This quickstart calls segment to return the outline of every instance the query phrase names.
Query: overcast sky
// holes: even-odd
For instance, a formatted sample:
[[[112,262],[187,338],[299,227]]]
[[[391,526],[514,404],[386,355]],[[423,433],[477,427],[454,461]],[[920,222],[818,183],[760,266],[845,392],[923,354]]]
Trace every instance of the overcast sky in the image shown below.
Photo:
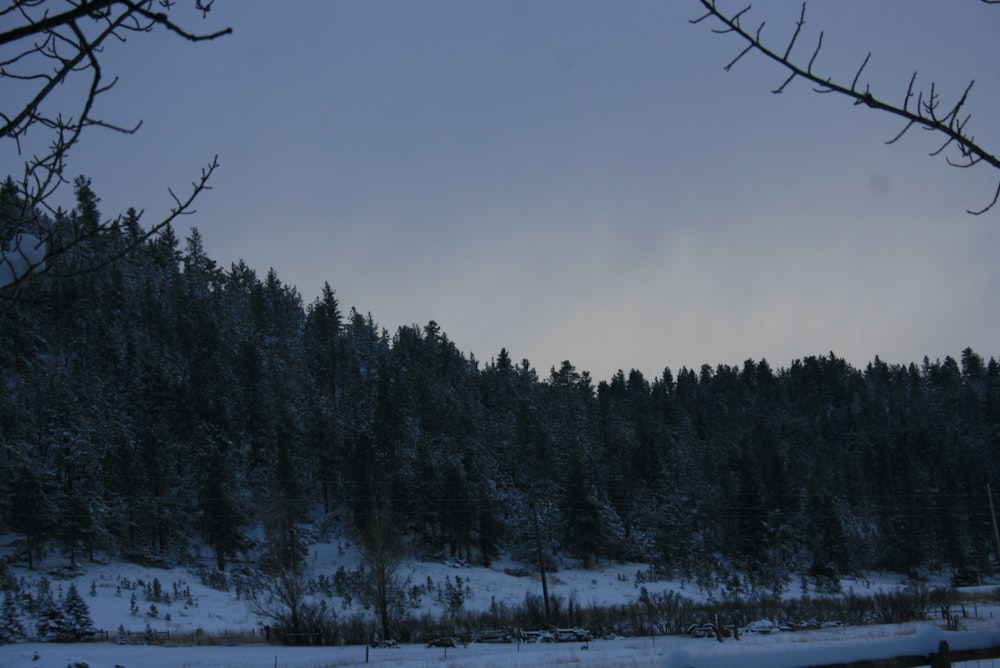
[[[462,351],[486,362],[505,346],[516,361],[526,357],[542,376],[566,358],[599,381],[635,367],[652,379],[664,370],[766,359],[777,369],[802,356],[833,353],[862,368],[877,355],[892,364],[959,355],[967,345],[989,358],[1000,340],[1000,208],[977,218],[964,212],[990,202],[1000,174],[985,167],[959,171],[928,155],[939,139],[918,129],[893,146],[883,144],[901,129],[899,121],[797,82],[773,96],[786,73],[752,53],[727,72],[722,69],[744,45],[689,21],[702,13],[697,0],[314,1],[275,2],[218,0],[206,22],[177,10],[176,18],[200,30],[232,25],[233,35],[208,44],[191,44],[165,34],[138,36],[105,50],[105,71],[121,78],[97,114],[124,125],[142,118],[140,134],[127,137],[93,130],[71,157],[70,172],[90,175],[106,216],[141,207],[150,224],[170,207],[169,186],[180,192],[216,153],[222,167],[177,235],[199,227],[208,253],[226,268],[242,257],[262,278],[271,266],[310,303],[328,280],[346,313],[353,305],[388,329],[435,320]],[[935,79],[944,105],[952,104],[972,78],[970,133],[994,152],[1000,151],[1000,8],[971,0],[842,0],[811,3],[795,57],[807,61],[819,30],[826,33],[814,70],[848,83],[869,50],[867,77],[875,94],[900,103],[914,69],[922,86]],[[764,36],[783,49],[798,17],[799,2],[755,2],[747,25],[767,20]],[[0,166],[17,175],[16,157],[6,152]]]

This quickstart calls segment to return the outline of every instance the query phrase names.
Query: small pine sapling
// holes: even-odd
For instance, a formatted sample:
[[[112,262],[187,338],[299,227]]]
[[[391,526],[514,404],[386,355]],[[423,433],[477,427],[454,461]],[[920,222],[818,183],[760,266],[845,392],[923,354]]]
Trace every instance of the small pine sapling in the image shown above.
[[[71,583],[63,600],[63,611],[65,619],[65,633],[68,639],[77,641],[92,636],[94,632],[93,623],[89,612],[89,608],[73,583]]]
[[[5,593],[2,608],[0,611],[0,642],[6,643],[19,641],[25,639],[26,635],[21,621],[15,597],[13,592],[9,590]]]

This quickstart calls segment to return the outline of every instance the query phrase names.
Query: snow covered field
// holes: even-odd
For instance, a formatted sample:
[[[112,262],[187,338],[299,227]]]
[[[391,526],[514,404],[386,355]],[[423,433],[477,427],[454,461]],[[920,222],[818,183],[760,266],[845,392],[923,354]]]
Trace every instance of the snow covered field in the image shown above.
[[[953,650],[1000,644],[1000,629],[947,633],[928,623],[746,637],[739,641],[716,641],[678,637],[600,640],[590,642],[587,650],[577,643],[520,645],[472,645],[444,650],[411,645],[388,649],[368,649],[358,646],[331,648],[294,648],[260,645],[225,647],[168,647],[118,646],[111,643],[92,643],[73,645],[43,644],[19,644],[0,647],[0,667],[12,668],[76,666],[84,662],[91,668],[137,667],[154,668],[196,667],[213,668],[319,668],[366,665],[383,666],[471,668],[546,667],[573,666],[583,668],[730,668],[782,668],[930,653],[945,639]]]
[[[740,640],[695,639],[684,636],[600,639],[589,643],[473,645],[444,649],[412,644],[389,649],[373,649],[362,646],[294,648],[261,643],[261,621],[248,612],[244,601],[233,591],[218,591],[202,584],[196,575],[182,568],[158,569],[126,563],[86,564],[72,580],[89,607],[95,628],[108,632],[110,640],[81,644],[23,643],[0,646],[0,668],[87,666],[94,668],[172,667],[325,668],[368,664],[388,666],[497,668],[539,666],[699,668],[719,666],[794,666],[933,652],[942,638],[954,649],[1000,643],[1000,608],[985,603],[977,607],[978,618],[962,619],[960,634],[948,633],[929,623],[827,629],[768,635],[743,635]],[[522,604],[527,594],[538,595],[539,583],[533,576],[516,577],[503,571],[517,564],[500,562],[489,569],[455,563],[405,562],[397,575],[412,584],[454,582],[467,583],[466,610],[488,609],[492,603]],[[641,564],[605,564],[599,569],[574,569],[568,564],[549,578],[550,593],[586,605],[592,602],[605,604],[634,602],[642,585],[655,592],[673,590],[696,600],[706,595],[690,582],[636,582],[647,567]],[[357,554],[345,543],[314,545],[309,554],[311,575],[330,575],[339,566],[356,567]],[[55,597],[67,590],[70,580],[54,576],[52,569],[66,562],[56,557],[34,571],[12,566],[7,567],[29,592],[44,574]],[[866,580],[842,584],[859,592],[904,586],[899,577],[870,575]],[[170,600],[156,604],[155,617],[138,584],[156,580]],[[205,637],[239,637],[233,645],[192,646],[197,631]],[[424,595],[420,608],[435,615],[445,612],[445,605],[432,595]],[[142,639],[145,626],[160,633],[161,645],[145,646]],[[115,642],[119,625],[132,632],[132,643],[122,647]],[[355,601],[350,610],[361,610]]]

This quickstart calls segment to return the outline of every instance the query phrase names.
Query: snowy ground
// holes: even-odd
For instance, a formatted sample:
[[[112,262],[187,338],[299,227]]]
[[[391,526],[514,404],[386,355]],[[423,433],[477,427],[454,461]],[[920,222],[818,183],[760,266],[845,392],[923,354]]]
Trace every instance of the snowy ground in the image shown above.
[[[368,649],[358,646],[335,648],[294,648],[254,645],[227,647],[121,647],[106,642],[74,645],[22,644],[0,647],[0,668],[12,668],[76,666],[83,663],[92,668],[136,667],[151,668],[199,667],[208,668],[328,668],[368,664],[414,668],[506,668],[510,667],[649,668],[772,668],[795,667],[930,653],[945,639],[953,650],[1000,644],[1000,629],[947,633],[929,623],[747,637],[722,643],[681,637],[622,639],[591,641],[587,650],[577,643],[520,645],[473,645],[445,650],[412,645],[389,649]]]
[[[259,630],[261,622],[247,611],[244,602],[233,591],[221,592],[202,585],[197,576],[184,569],[158,569],[123,563],[83,564],[83,572],[72,578],[90,609],[95,628],[108,631],[111,641],[71,645],[22,643],[0,647],[0,668],[42,667],[61,668],[85,663],[91,668],[193,666],[203,667],[320,668],[365,664],[392,666],[496,668],[515,666],[646,667],[795,666],[887,656],[930,653],[944,637],[953,648],[979,643],[1000,645],[1000,607],[978,606],[979,619],[962,620],[963,635],[947,634],[931,624],[844,628],[759,636],[748,635],[721,643],[714,640],[682,637],[624,638],[591,641],[585,650],[582,643],[482,645],[444,649],[413,645],[390,649],[367,649],[362,646],[327,648],[292,648],[247,642],[247,631]],[[697,601],[707,595],[690,582],[637,582],[637,574],[647,571],[643,564],[605,564],[599,569],[573,569],[569,563],[549,578],[549,592],[582,605],[634,602],[642,585],[652,592],[672,590]],[[401,579],[412,584],[455,582],[456,576],[468,586],[465,609],[487,609],[493,603],[523,604],[526,595],[541,593],[536,577],[514,577],[503,570],[518,564],[500,562],[490,569],[453,563],[408,562],[398,571]],[[336,543],[313,546],[309,555],[311,574],[331,576],[340,565],[349,570],[357,565],[357,555],[349,544]],[[43,574],[57,597],[70,583],[51,574],[54,567],[66,565],[64,559],[50,558],[35,571],[7,566],[29,592]],[[844,590],[875,591],[904,585],[898,576],[870,576],[863,581],[843,582]],[[155,578],[172,600],[160,604],[153,618],[138,582],[151,583]],[[197,629],[210,636],[240,636],[236,646],[189,646]],[[146,625],[155,631],[171,633],[160,647],[139,645]],[[445,605],[431,594],[424,595],[420,608],[433,613],[443,613]],[[115,643],[115,631],[120,625],[133,633],[133,644],[121,647]],[[132,611],[132,593],[136,594],[138,611]]]

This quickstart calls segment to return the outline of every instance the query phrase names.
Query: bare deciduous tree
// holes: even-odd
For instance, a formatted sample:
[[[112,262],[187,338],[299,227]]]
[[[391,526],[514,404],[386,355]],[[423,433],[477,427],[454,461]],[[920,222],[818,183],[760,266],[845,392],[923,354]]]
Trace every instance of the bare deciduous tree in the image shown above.
[[[745,48],[724,67],[728,71],[748,53],[755,51],[774,61],[788,71],[788,77],[772,92],[780,95],[797,77],[811,82],[819,93],[836,93],[851,98],[855,105],[862,105],[897,116],[905,122],[900,132],[885,143],[890,144],[897,142],[914,126],[923,127],[943,137],[943,143],[931,152],[932,156],[943,155],[950,166],[968,168],[984,163],[1000,171],[1000,159],[976,142],[968,127],[971,116],[965,109],[974,81],[970,82],[956,102],[949,107],[944,107],[934,81],[922,90],[916,87],[918,75],[915,71],[911,77],[901,104],[888,103],[885,97],[874,94],[869,84],[862,84],[862,75],[872,56],[869,51],[849,84],[816,73],[814,67],[823,44],[824,32],[820,32],[808,61],[795,60],[792,53],[805,25],[806,3],[802,4],[800,15],[790,39],[781,53],[763,40],[764,21],[754,29],[745,28],[743,22],[750,10],[750,6],[731,14],[719,9],[715,0],[699,0],[706,10],[705,14],[690,22],[696,24],[713,17],[724,25],[712,30],[719,34],[736,34],[746,43]],[[1000,200],[1000,178],[991,202],[979,209],[967,211],[978,216],[988,211]],[[982,0],[987,4],[998,4],[1000,0]],[[947,155],[949,149],[954,150],[958,155]]]
[[[370,577],[371,592],[378,616],[383,640],[392,639],[390,614],[393,601],[399,594],[399,587],[395,576],[402,558],[401,547],[401,529],[399,519],[393,511],[389,485],[373,483],[368,510],[366,529],[360,535],[359,548]]]
[[[85,130],[95,127],[131,135],[141,127],[141,120],[127,126],[98,116],[97,105],[101,97],[115,86],[118,78],[108,77],[101,63],[106,43],[134,38],[161,29],[192,42],[212,40],[232,32],[230,28],[204,33],[193,32],[173,20],[174,0],[10,0],[0,11],[0,82],[6,87],[0,106],[0,137],[23,161],[23,172],[16,177],[19,210],[0,213],[11,220],[1,220],[0,261],[9,260],[0,270],[7,280],[0,280],[0,297],[10,298],[14,288],[28,276],[44,269],[48,231],[43,228],[40,214],[54,212],[48,201],[56,190],[70,180],[66,165],[71,149],[79,143]],[[152,224],[142,237],[133,241],[131,248],[159,232],[180,215],[192,213],[193,200],[208,187],[207,182],[218,165],[214,157],[192,183],[189,195],[181,197],[170,191],[175,203],[166,217]],[[81,237],[59,245],[61,253],[90,237],[117,229],[121,219],[113,219],[85,232]],[[215,0],[193,0],[194,8],[205,18]],[[112,261],[114,257],[95,258],[93,270]],[[77,96],[67,103],[66,89]]]
[[[292,645],[318,645],[331,641],[336,633],[336,615],[322,600],[318,601],[309,594],[309,584],[304,572],[288,569],[284,569],[273,573],[261,574],[246,593],[245,603],[248,611],[268,622],[276,635],[275,640]]]

